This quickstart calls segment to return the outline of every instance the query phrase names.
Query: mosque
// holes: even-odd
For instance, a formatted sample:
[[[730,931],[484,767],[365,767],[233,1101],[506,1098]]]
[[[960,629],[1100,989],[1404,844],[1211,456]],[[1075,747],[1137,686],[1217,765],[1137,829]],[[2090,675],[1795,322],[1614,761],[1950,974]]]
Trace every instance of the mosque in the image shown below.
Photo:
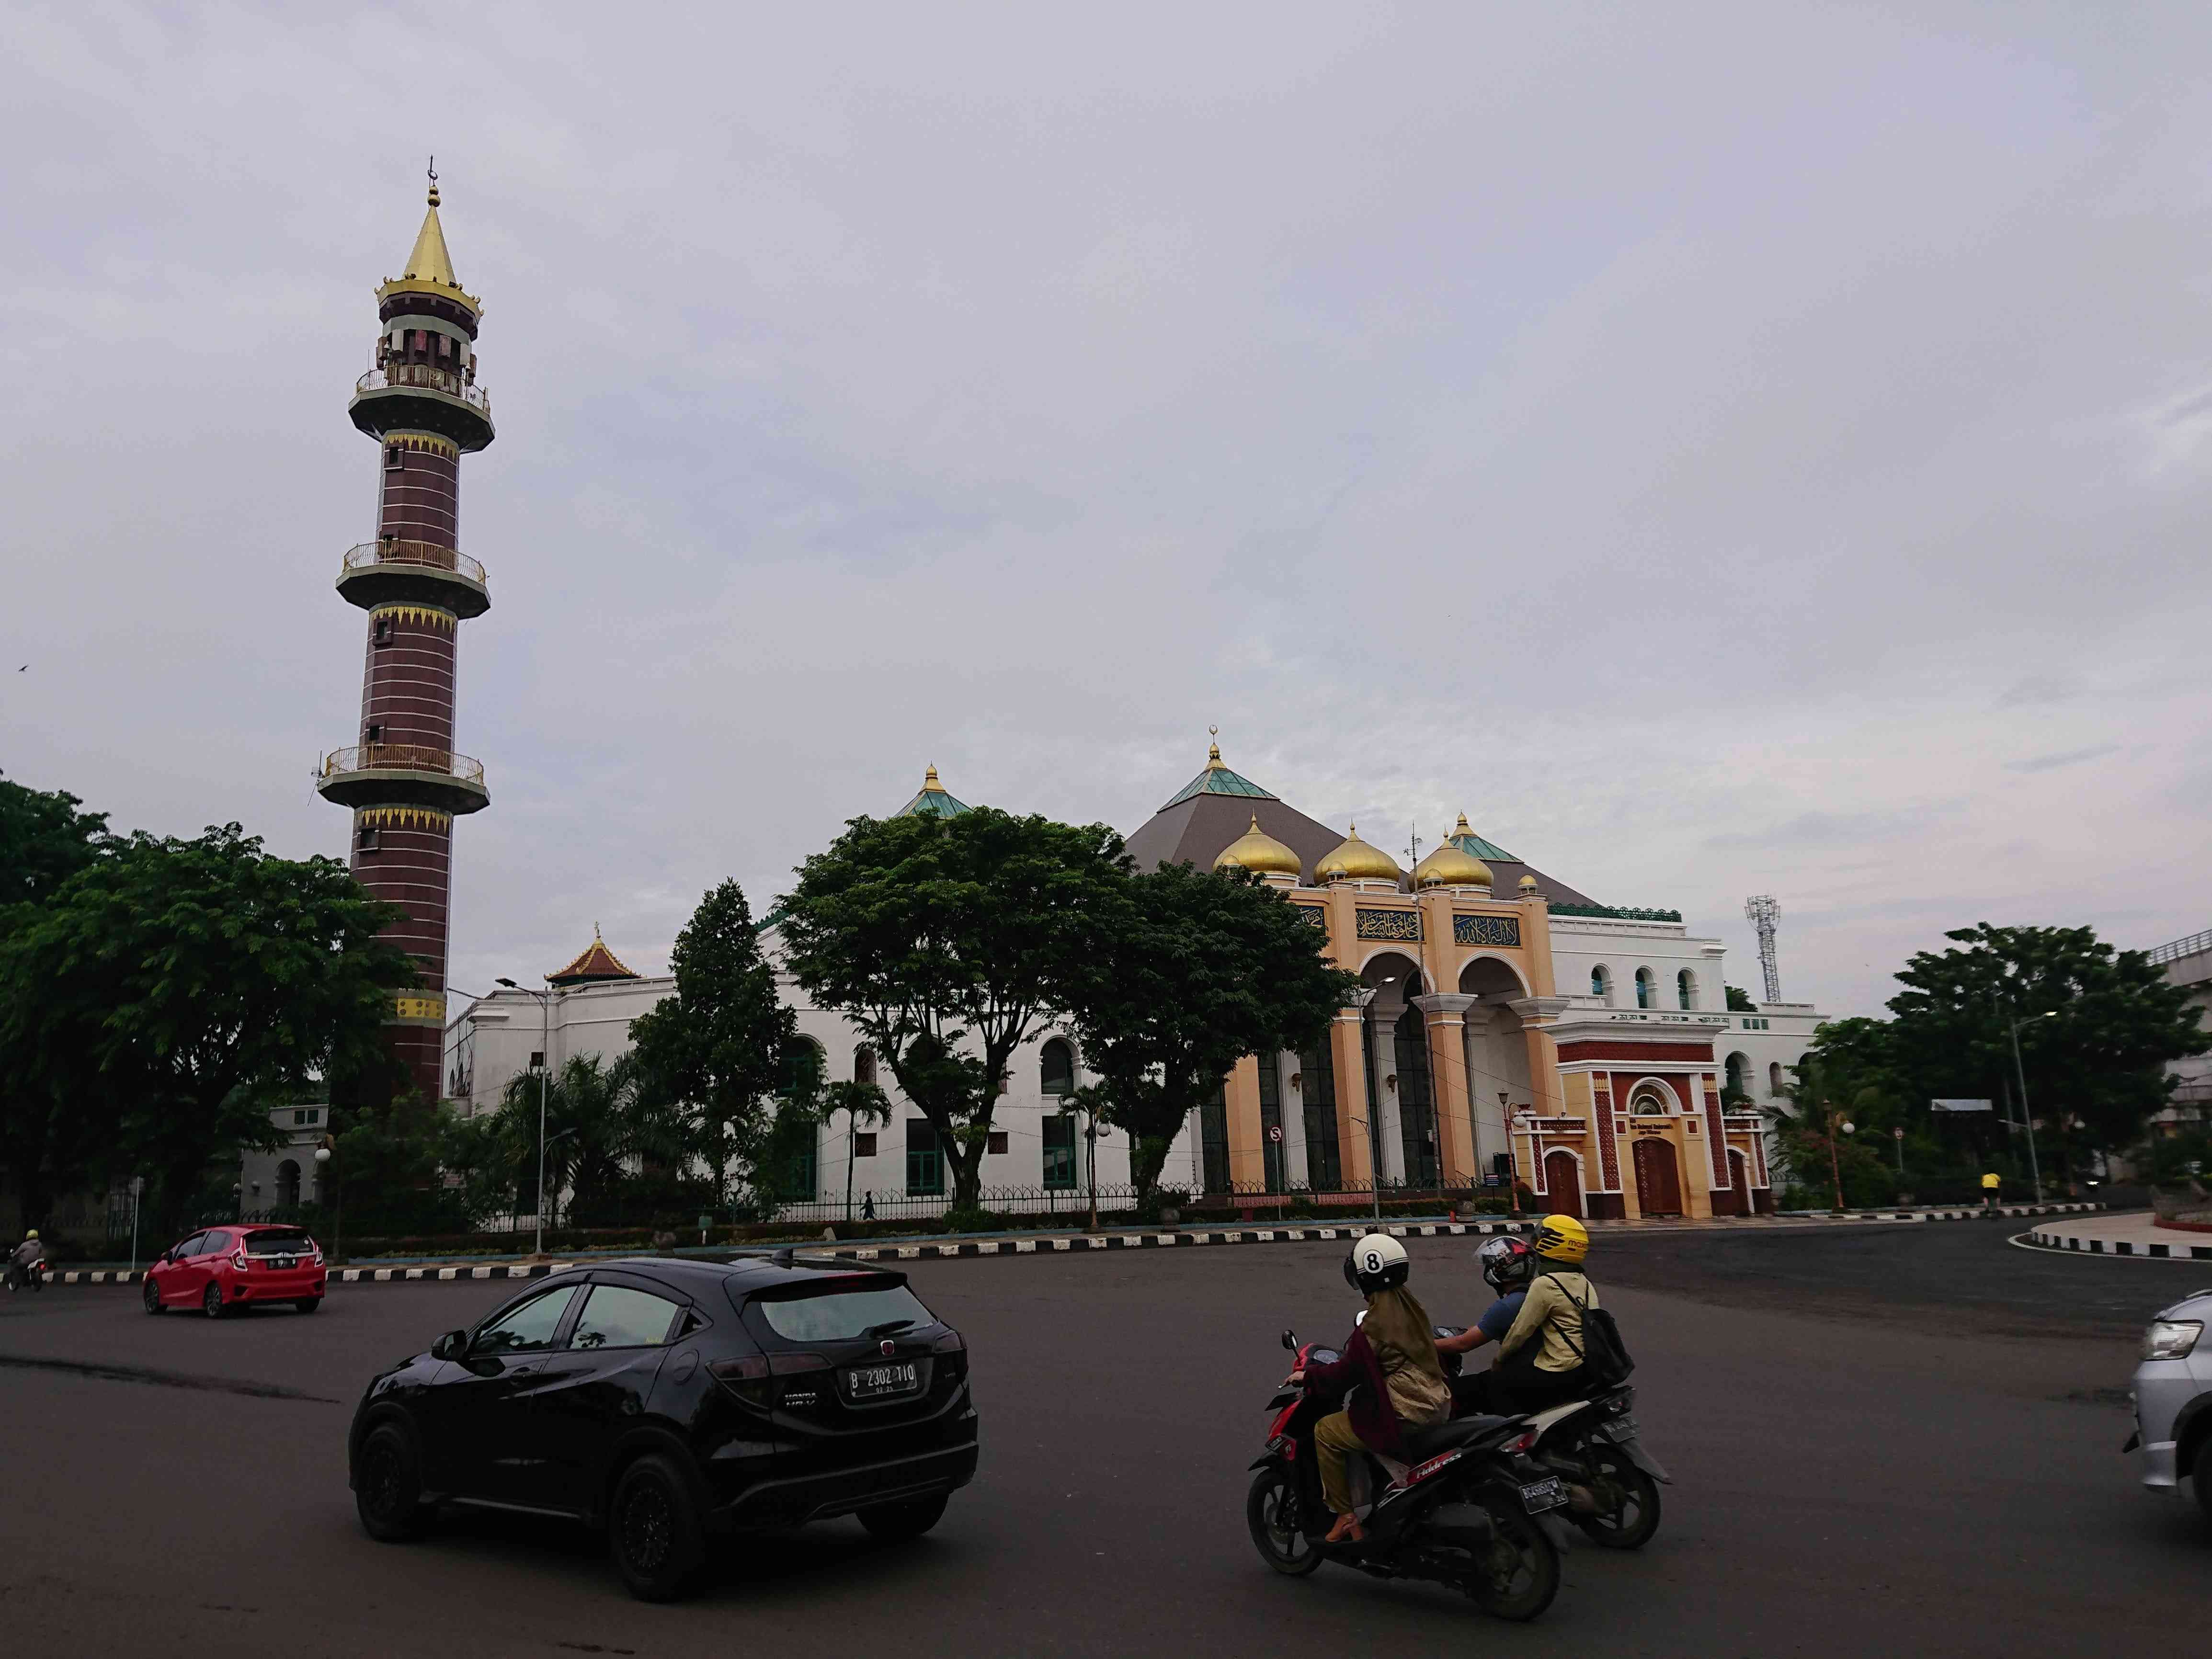
[[[1677,912],[1606,906],[1483,838],[1461,817],[1454,832],[1408,871],[1350,826],[1340,835],[1228,767],[1212,745],[1204,768],[1126,838],[1140,868],[1173,862],[1248,869],[1297,907],[1331,959],[1362,981],[1322,1042],[1308,1050],[1245,1057],[1177,1139],[1161,1176],[1164,1186],[1227,1197],[1256,1213],[1291,1202],[1364,1204],[1376,1182],[1414,1192],[1522,1187],[1542,1209],[1600,1218],[1764,1214],[1774,1208],[1764,1117],[1823,1018],[1807,1003],[1727,1007],[1723,943],[1691,933]],[[505,989],[472,1004],[446,1027],[446,1095],[465,1114],[494,1109],[510,1079],[539,1065],[626,1049],[629,1022],[674,990],[673,978],[639,976],[595,933],[592,945],[545,979],[550,996]],[[813,1006],[787,975],[781,988],[831,1079],[878,1081],[891,1097],[889,1125],[823,1124],[786,1194],[795,1202],[836,1203],[847,1191],[903,1200],[942,1199],[949,1186],[934,1133],[842,1015]],[[1085,1077],[1074,1035],[1047,1030],[1017,1060],[994,1115],[983,1172],[988,1202],[1002,1208],[1066,1207],[1089,1182],[1079,1122],[1065,1098]],[[901,815],[952,816],[968,811],[931,769]],[[1123,1188],[1130,1170],[1126,1138],[1102,1129],[1095,1153],[1102,1188]],[[776,954],[772,918],[763,942]]]

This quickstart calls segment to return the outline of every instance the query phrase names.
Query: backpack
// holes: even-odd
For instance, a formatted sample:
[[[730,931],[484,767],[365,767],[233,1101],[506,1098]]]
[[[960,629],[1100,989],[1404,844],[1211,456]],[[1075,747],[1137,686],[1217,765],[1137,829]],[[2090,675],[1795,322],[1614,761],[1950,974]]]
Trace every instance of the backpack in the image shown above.
[[[1577,1308],[1581,1319],[1583,1341],[1578,1344],[1562,1329],[1561,1336],[1576,1352],[1590,1382],[1599,1389],[1608,1389],[1623,1384],[1634,1370],[1634,1362],[1626,1349],[1611,1311],[1587,1304],[1574,1296],[1553,1273],[1554,1283]]]

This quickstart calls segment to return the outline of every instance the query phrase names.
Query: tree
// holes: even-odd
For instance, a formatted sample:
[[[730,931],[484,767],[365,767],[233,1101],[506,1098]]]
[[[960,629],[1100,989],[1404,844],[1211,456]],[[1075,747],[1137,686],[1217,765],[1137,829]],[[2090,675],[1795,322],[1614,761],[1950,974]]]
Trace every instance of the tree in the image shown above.
[[[1113,902],[1101,906],[1072,1012],[1086,1066],[1094,1074],[1097,1117],[1132,1137],[1132,1178],[1142,1203],[1153,1190],[1171,1142],[1195,1109],[1221,1089],[1225,1074],[1243,1056],[1307,1048],[1320,1041],[1358,983],[1357,976],[1330,966],[1321,952],[1324,939],[1279,895],[1248,872],[1215,873],[1177,864],[1128,878]]]
[[[2118,1151],[2136,1142],[2149,1116],[2165,1105],[2172,1087],[2167,1063],[2205,1049],[2197,1007],[2141,951],[2116,951],[2086,927],[1999,927],[1985,922],[1946,933],[1960,948],[1915,954],[1897,977],[1906,988],[1892,1000],[1896,1067],[1919,1097],[2004,1095],[2015,1072],[2010,1026],[2017,1019],[2020,1056],[2036,1120],[2057,1127],[2048,1148],[2063,1179],[2084,1150]]]
[[[46,902],[69,875],[91,862],[111,843],[105,813],[79,813],[79,799],[65,793],[36,791],[0,777],[0,918],[11,905]]]
[[[677,993],[632,1024],[631,1033],[650,1105],[675,1109],[669,1151],[704,1164],[712,1175],[717,1206],[726,1201],[732,1174],[749,1170],[769,1131],[765,1103],[783,1076],[785,1048],[796,1036],[796,1015],[778,998],[775,970],[763,957],[748,902],[733,879],[708,891],[675,943],[672,961]]]
[[[1729,1012],[1756,1012],[1757,1006],[1746,991],[1741,988],[1731,985],[1724,985],[1725,1006]]]
[[[273,1145],[267,1110],[325,1080],[389,1072],[392,1063],[380,1040],[392,985],[410,982],[412,962],[377,935],[398,913],[367,896],[342,864],[321,857],[297,862],[271,856],[234,823],[189,841],[135,835],[69,876],[29,920],[0,940],[0,1049],[44,1103],[62,1139],[100,1146],[112,1168],[148,1173],[156,1225],[183,1223],[216,1160],[243,1145]],[[40,1170],[17,1168],[29,1200],[44,1202]]]
[[[981,1170],[995,1103],[1011,1058],[1047,1020],[1066,1011],[1102,906],[1117,901],[1129,866],[1118,835],[1103,824],[1081,828],[979,807],[951,817],[854,818],[830,848],[806,860],[781,909],[786,964],[818,1005],[842,1012],[859,1029],[933,1127],[953,1176],[956,1208],[979,1207]]]
[[[544,1212],[549,1227],[556,1214],[571,1224],[597,1224],[619,1220],[627,1179],[626,1160],[640,1148],[639,1064],[629,1054],[608,1061],[596,1054],[573,1057],[543,1082],[536,1073],[526,1072],[508,1080],[495,1119],[496,1143],[519,1200],[537,1206],[543,1087]]]

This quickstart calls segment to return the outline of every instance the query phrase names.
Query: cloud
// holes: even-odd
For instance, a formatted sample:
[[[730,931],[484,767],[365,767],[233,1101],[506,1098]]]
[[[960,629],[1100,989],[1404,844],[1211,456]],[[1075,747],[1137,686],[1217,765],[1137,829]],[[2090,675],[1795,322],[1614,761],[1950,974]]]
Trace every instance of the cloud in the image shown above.
[[[2038,773],[2065,768],[2118,752],[2122,745],[2116,743],[2106,743],[2069,750],[2046,754],[2005,763],[2005,770],[2023,773]]]

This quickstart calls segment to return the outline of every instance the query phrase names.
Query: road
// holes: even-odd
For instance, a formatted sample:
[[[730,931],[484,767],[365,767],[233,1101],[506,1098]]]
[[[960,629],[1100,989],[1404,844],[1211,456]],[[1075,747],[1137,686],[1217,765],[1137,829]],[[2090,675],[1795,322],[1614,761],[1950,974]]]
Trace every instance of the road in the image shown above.
[[[886,1549],[845,1520],[731,1548],[701,1596],[670,1607],[632,1603],[580,1531],[500,1517],[455,1518],[421,1545],[379,1547],[359,1532],[344,1483],[343,1427],[366,1376],[501,1299],[497,1284],[339,1287],[314,1319],[277,1311],[228,1322],[143,1315],[132,1290],[60,1288],[0,1304],[0,1646],[31,1659],[112,1650],[139,1655],[709,1655],[768,1651],[898,1656],[1387,1653],[1528,1645],[1587,1656],[1914,1653],[2108,1656],[2139,1640],[2162,1651],[2212,1603],[2212,1534],[2190,1504],[2146,1494],[2119,1451],[2135,1337],[2150,1312],[2212,1276],[2203,1265],[2054,1257],[2008,1248],[2000,1225],[1965,1224],[1827,1231],[1605,1235],[1591,1267],[1635,1350],[1646,1443],[1676,1475],[1661,1534],[1640,1554],[1571,1553],[1559,1602],[1531,1631],[1495,1624],[1440,1587],[1381,1583],[1333,1567],[1299,1583],[1270,1576],[1245,1537],[1241,1505],[1286,1325],[1339,1336],[1350,1312],[1336,1247],[1316,1243],[908,1263],[918,1291],[970,1336],[985,1435],[982,1472],[928,1539]],[[1415,1288],[1440,1318],[1467,1316],[1479,1301],[1467,1240],[1414,1241]]]

